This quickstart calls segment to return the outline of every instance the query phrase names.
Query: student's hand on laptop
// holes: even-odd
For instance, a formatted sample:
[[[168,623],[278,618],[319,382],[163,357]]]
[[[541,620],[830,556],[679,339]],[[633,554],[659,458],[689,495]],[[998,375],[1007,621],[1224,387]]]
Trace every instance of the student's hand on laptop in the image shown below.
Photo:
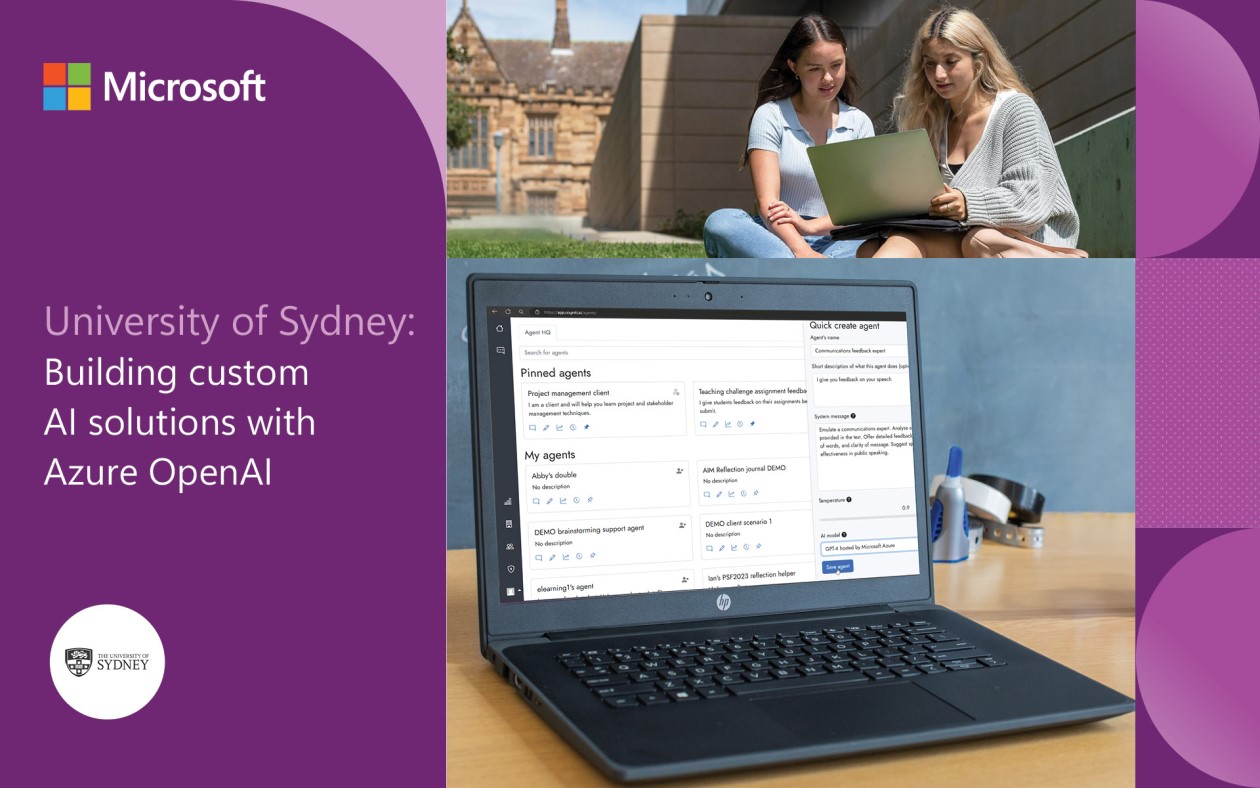
[[[965,221],[967,215],[966,200],[965,195],[959,190],[946,186],[946,191],[932,199],[929,210],[930,215],[960,221]]]
[[[775,201],[768,206],[766,216],[767,221],[775,225],[789,225],[793,227],[803,236],[817,236],[829,233],[833,227],[828,217],[821,217],[814,219],[805,219],[783,201]]]

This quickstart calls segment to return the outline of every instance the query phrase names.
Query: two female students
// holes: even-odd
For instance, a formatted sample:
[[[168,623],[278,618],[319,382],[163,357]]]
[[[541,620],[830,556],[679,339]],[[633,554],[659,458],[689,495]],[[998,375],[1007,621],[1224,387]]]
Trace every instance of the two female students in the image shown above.
[[[736,209],[712,213],[705,227],[706,249],[711,256],[784,257],[848,256],[917,257],[1075,256],[1079,223],[1044,117],[991,31],[973,12],[946,6],[930,15],[919,29],[895,111],[899,131],[924,128],[937,149],[944,187],[925,209],[930,215],[961,221],[968,232],[898,231],[862,242],[832,242],[829,233],[833,229],[804,151],[807,146],[873,135],[870,119],[847,103],[856,86],[846,60],[847,48],[838,25],[814,14],[798,20],[759,85],[759,105],[753,116],[745,158],[751,168],[759,215],[754,218]],[[783,80],[777,79],[784,69],[791,73]]]

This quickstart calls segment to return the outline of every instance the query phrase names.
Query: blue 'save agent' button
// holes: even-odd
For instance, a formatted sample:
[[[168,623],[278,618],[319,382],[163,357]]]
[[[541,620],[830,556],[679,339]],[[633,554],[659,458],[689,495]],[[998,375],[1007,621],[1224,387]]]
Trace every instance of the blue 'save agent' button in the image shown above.
[[[845,560],[840,560],[824,561],[822,564],[822,574],[849,573],[853,572],[854,566],[852,558]]]

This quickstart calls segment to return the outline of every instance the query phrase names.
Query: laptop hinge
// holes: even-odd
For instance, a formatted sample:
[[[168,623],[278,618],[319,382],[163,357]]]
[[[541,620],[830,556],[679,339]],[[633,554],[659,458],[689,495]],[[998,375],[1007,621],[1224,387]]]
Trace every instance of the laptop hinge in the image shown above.
[[[783,613],[771,615],[685,621],[640,626],[561,631],[544,633],[544,637],[556,641],[563,641],[583,639],[594,639],[611,636],[619,637],[647,633],[661,633],[702,629],[724,629],[772,624],[786,622],[806,622],[814,620],[833,620],[840,618],[895,612],[893,607],[886,605],[876,605],[850,608]]]

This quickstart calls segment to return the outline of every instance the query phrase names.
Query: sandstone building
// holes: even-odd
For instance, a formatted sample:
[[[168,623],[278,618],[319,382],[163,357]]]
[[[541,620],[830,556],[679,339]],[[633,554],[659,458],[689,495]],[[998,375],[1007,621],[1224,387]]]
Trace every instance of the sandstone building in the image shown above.
[[[504,214],[585,215],[588,207],[590,173],[630,45],[622,42],[570,41],[566,0],[556,0],[554,33],[552,41],[503,39],[487,40],[481,33],[466,2],[447,32],[453,44],[466,50],[468,63],[448,63],[447,86],[478,110],[473,119],[474,136],[469,145],[447,153],[447,217],[494,213],[496,209],[496,166],[500,164]],[[496,157],[495,133],[503,131],[503,144]]]

